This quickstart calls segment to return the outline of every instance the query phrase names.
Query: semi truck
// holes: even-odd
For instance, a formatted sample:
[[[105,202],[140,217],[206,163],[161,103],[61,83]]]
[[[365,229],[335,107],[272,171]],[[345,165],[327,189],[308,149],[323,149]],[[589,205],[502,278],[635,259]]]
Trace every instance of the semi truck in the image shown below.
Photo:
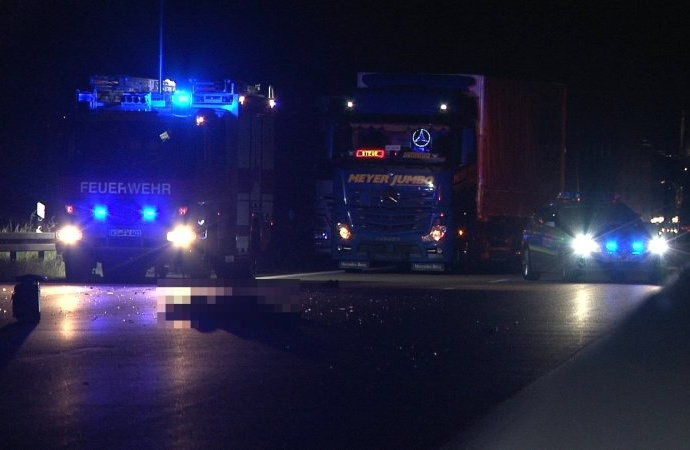
[[[499,264],[519,268],[521,234],[527,220],[539,206],[564,188],[565,180],[566,88],[561,84],[507,79],[481,75],[436,74],[359,73],[356,87],[349,95],[328,98],[324,103],[323,127],[326,138],[333,193],[331,254],[342,269],[359,270],[378,265],[397,265],[418,271],[454,271]]]
[[[273,221],[275,96],[271,85],[265,93],[259,85],[237,83],[229,80],[214,82],[192,80],[185,86],[166,80],[121,76],[92,76],[90,89],[76,92],[75,111],[69,125],[66,156],[59,168],[60,178],[53,202],[56,225],[56,245],[65,265],[67,280],[83,280],[98,276],[113,280],[137,280],[149,276],[164,277],[172,274],[197,277],[240,278],[251,277],[262,252],[267,246]]]

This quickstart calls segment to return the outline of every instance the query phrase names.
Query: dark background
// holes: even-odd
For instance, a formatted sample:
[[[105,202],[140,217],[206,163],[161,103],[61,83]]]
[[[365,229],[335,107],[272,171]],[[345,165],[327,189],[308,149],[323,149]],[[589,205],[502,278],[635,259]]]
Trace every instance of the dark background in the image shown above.
[[[341,94],[354,86],[357,71],[476,73],[563,83],[569,90],[569,182],[579,187],[610,188],[622,162],[644,152],[681,154],[681,119],[687,93],[689,40],[688,10],[678,2],[666,5],[649,2],[563,2],[405,1],[330,1],[164,0],[164,78],[233,79],[273,85],[280,100],[279,163],[291,175],[281,180],[282,208],[304,214],[321,142],[315,127],[316,102],[319,96]],[[3,98],[0,108],[1,195],[0,223],[29,217],[34,205],[52,185],[52,168],[60,156],[60,122],[70,112],[76,88],[87,88],[90,74],[158,77],[161,0],[0,0],[0,76]]]

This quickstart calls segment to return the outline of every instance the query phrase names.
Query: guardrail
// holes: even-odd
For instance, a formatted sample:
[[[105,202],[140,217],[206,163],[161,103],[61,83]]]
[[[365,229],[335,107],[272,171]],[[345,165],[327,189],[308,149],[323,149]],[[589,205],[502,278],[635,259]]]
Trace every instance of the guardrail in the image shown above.
[[[25,252],[34,251],[38,252],[39,259],[43,260],[45,256],[46,251],[56,251],[55,237],[55,233],[18,232],[10,232],[8,233],[0,233],[0,252],[10,252],[10,261],[17,261],[17,252]]]

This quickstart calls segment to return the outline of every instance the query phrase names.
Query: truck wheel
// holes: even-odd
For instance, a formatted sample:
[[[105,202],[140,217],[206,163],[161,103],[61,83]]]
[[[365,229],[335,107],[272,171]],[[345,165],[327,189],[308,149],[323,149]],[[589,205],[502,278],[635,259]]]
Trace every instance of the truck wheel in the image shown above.
[[[529,247],[523,247],[521,262],[522,260],[522,274],[524,279],[529,280],[538,280],[541,276],[540,272],[533,270],[533,263],[530,252]]]
[[[70,282],[85,282],[90,281],[93,277],[93,270],[95,266],[95,262],[91,262],[88,258],[73,256],[64,255],[65,274],[66,280]]]

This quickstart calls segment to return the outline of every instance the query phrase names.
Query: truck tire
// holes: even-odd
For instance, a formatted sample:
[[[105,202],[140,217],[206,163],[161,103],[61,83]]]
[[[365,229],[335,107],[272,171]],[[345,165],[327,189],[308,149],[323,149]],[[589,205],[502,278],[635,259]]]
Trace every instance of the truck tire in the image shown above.
[[[522,274],[524,279],[533,281],[540,279],[541,273],[534,270],[529,247],[525,246],[522,251],[522,255],[521,259],[522,263]]]
[[[68,282],[87,282],[93,279],[93,270],[95,266],[95,261],[92,261],[88,258],[79,255],[69,254],[62,255],[65,268],[65,277]]]

